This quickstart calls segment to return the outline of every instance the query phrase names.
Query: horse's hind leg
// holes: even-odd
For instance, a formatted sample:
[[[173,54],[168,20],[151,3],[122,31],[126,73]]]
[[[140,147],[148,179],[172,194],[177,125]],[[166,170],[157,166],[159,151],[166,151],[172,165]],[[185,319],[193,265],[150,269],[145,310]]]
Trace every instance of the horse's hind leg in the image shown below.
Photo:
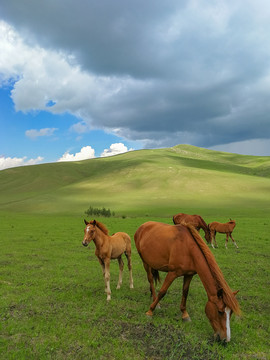
[[[128,262],[129,275],[129,279],[130,289],[133,289],[134,287],[133,283],[132,270],[131,254],[131,251],[126,251],[125,254],[126,257]]]
[[[184,275],[183,283],[182,298],[180,309],[182,313],[182,321],[186,322],[187,321],[191,321],[191,320],[187,311],[186,310],[186,302],[188,295],[190,283],[193,277],[193,275]]]
[[[237,249],[238,247],[238,246],[233,237],[232,238],[232,234],[230,232],[230,236],[233,242],[236,247]]]
[[[124,263],[121,256],[119,258],[118,256],[119,270],[119,278],[117,286],[117,289],[121,289],[120,288],[122,284],[122,276],[124,265]]]

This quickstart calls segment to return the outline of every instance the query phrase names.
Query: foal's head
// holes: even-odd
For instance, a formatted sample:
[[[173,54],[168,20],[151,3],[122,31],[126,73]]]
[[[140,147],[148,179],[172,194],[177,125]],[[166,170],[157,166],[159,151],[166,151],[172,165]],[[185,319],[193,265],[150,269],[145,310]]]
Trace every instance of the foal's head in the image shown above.
[[[87,247],[91,240],[93,240],[95,238],[96,228],[96,222],[95,220],[88,222],[85,219],[84,221],[86,225],[86,226],[84,230],[84,238],[82,244]]]

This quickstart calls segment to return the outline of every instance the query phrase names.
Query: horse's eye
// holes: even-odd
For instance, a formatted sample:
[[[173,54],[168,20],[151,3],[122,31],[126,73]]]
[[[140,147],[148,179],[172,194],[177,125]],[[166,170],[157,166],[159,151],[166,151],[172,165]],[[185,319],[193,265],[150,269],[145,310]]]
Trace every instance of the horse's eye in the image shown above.
[[[222,315],[226,312],[223,311],[218,311],[219,315]]]

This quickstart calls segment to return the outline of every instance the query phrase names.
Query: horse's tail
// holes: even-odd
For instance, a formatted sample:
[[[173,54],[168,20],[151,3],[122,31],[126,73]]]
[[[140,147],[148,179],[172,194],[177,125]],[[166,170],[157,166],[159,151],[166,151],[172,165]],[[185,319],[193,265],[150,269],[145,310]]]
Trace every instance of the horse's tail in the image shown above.
[[[151,267],[151,271],[156,285],[158,283],[156,282],[161,282],[161,281],[158,270],[156,270],[152,268]]]

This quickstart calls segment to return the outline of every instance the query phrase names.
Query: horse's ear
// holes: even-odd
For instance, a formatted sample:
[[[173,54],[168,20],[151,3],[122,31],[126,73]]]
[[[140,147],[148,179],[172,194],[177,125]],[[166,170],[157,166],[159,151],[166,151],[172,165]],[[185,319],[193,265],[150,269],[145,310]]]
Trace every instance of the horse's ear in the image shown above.
[[[85,226],[86,225],[88,225],[90,223],[88,222],[84,219]]]
[[[93,220],[92,225],[96,226],[94,225],[96,225],[96,220]]]
[[[233,294],[236,296],[240,290],[236,290],[238,291],[234,291]]]
[[[222,288],[218,290],[217,293],[218,298],[222,298],[223,296],[223,289]]]

